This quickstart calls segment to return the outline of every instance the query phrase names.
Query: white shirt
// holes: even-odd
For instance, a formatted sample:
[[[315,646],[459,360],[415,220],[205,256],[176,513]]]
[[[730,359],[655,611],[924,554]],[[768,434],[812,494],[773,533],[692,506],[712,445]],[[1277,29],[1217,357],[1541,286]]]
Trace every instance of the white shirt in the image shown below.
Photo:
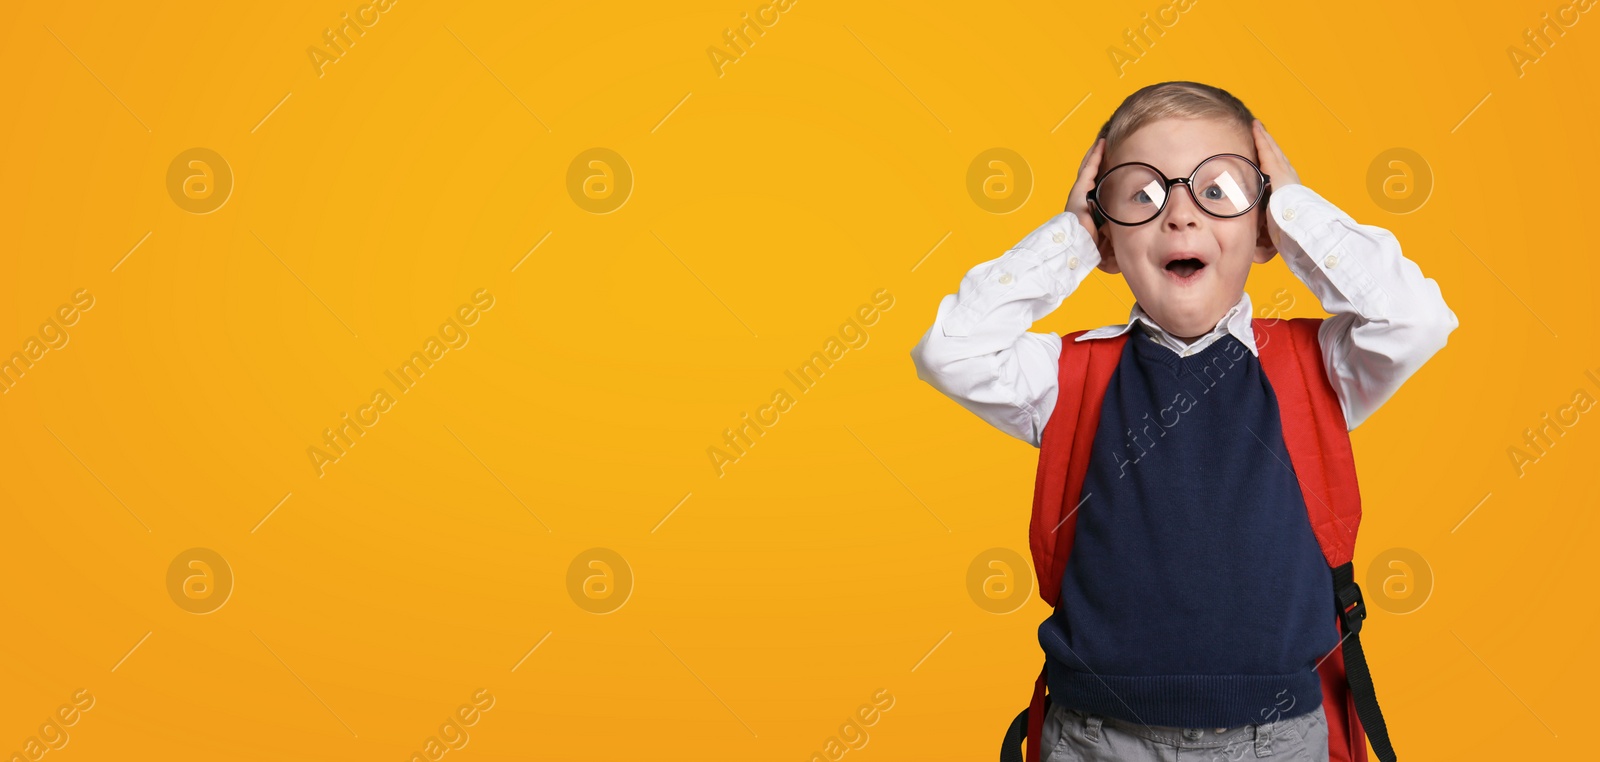
[[[1095,269],[1101,258],[1092,238],[1073,213],[1061,212],[1001,256],[973,267],[961,280],[957,293],[942,297],[934,322],[911,352],[918,377],[1004,432],[1038,447],[1057,398],[1061,336],[1028,331],[1034,322],[1054,311]],[[1459,321],[1443,300],[1438,285],[1402,254],[1394,235],[1379,227],[1362,225],[1305,186],[1289,185],[1273,189],[1267,209],[1283,232],[1278,251],[1290,271],[1308,286],[1328,315],[1317,332],[1325,366],[1350,430],[1369,418],[1423,364],[1443,347]],[[1138,326],[1177,354],[1193,354],[1230,332],[1256,354],[1250,297],[1245,293],[1210,333],[1189,345],[1168,334],[1135,303],[1128,322],[1087,331],[1078,341],[1115,336]]]

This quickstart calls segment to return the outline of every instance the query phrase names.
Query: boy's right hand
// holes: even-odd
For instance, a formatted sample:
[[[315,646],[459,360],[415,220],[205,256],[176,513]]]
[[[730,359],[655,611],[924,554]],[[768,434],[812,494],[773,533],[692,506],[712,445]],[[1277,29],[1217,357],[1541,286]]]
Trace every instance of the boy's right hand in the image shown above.
[[[1080,165],[1079,173],[1070,191],[1065,211],[1075,214],[1096,245],[1101,260],[1097,267],[1109,273],[1119,272],[1109,240],[1102,229],[1096,226],[1087,196],[1088,191],[1095,185],[1103,155],[1105,140],[1097,137]]]
[[[1082,160],[1077,177],[1070,191],[1065,210],[1074,213],[1079,219],[1084,229],[1093,235],[1097,232],[1086,193],[1095,185],[1104,146],[1104,138],[1097,138]]]

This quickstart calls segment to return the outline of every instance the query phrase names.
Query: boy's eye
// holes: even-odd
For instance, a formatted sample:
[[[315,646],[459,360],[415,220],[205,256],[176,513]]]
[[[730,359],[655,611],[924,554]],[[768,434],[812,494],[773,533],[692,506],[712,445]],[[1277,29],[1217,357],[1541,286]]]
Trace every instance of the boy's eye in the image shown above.
[[[1219,200],[1223,199],[1225,195],[1223,190],[1218,186],[1213,184],[1202,191],[1203,198],[1207,200]]]
[[[1141,204],[1145,204],[1152,203],[1152,199],[1145,191],[1141,190],[1136,192],[1133,196],[1134,201]]]

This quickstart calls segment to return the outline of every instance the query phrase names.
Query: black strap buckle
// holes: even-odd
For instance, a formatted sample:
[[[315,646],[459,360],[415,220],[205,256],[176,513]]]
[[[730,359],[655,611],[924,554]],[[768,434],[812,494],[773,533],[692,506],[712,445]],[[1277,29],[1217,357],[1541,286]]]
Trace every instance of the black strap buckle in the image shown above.
[[[1340,609],[1340,615],[1346,632],[1353,634],[1359,633],[1362,623],[1367,614],[1363,596],[1358,585],[1352,580],[1340,585],[1335,589]]]

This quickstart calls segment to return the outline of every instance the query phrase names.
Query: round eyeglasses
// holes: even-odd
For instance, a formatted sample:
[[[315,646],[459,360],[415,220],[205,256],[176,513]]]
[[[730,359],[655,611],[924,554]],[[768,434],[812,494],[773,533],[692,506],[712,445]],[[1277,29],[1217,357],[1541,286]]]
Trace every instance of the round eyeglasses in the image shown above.
[[[1142,162],[1131,162],[1118,165],[1107,170],[1087,194],[1098,223],[1108,220],[1123,226],[1137,226],[1155,219],[1165,208],[1174,185],[1185,185],[1199,208],[1211,216],[1226,219],[1246,214],[1264,199],[1271,180],[1252,161],[1238,154],[1219,154],[1203,160],[1187,178],[1167,178],[1153,166]]]

